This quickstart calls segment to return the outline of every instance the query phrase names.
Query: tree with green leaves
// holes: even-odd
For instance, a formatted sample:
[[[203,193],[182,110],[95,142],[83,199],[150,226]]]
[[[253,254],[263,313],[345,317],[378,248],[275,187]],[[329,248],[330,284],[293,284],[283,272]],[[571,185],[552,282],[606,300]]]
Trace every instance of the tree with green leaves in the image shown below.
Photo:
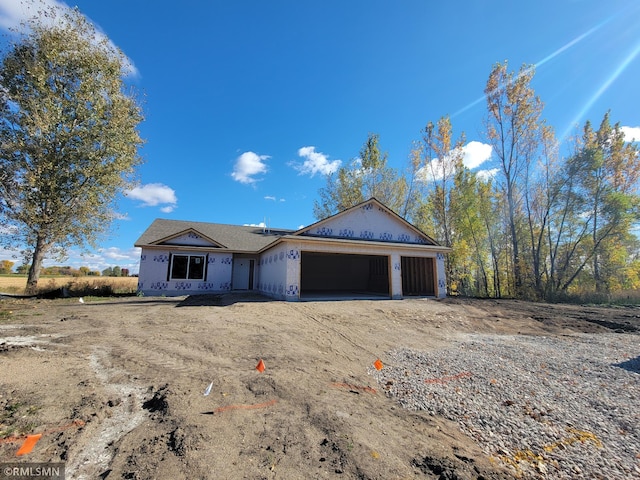
[[[433,214],[434,232],[437,240],[446,247],[457,247],[445,258],[445,267],[450,288],[452,283],[460,283],[454,267],[458,261],[456,257],[463,243],[459,237],[460,231],[454,230],[453,219],[453,200],[454,180],[456,173],[463,169],[463,148],[465,141],[465,137],[463,133],[455,141],[453,137],[453,128],[449,117],[443,117],[435,124],[429,121],[423,132],[423,170],[427,179],[432,186],[427,196],[427,200],[431,206],[430,210]]]
[[[118,194],[131,185],[132,175],[141,161],[138,150],[142,143],[137,127],[143,118],[141,108],[132,92],[125,87],[124,80],[126,57],[95,31],[78,10],[68,12],[52,26],[43,25],[36,19],[29,22],[26,29],[13,43],[0,64],[0,221],[4,231],[11,233],[3,239],[12,246],[25,246],[30,263],[26,290],[33,291],[36,287],[45,255],[64,253],[69,246],[94,246],[98,237],[105,232],[114,217],[115,200]]]
[[[435,126],[432,122],[428,123],[423,132],[424,152],[424,170],[433,187],[430,192],[430,196],[434,214],[437,220],[437,231],[436,235],[444,246],[451,247],[452,243],[451,208],[451,191],[453,187],[453,179],[457,171],[462,168],[464,138],[463,134],[454,144],[452,124],[448,117],[442,117]]]
[[[404,203],[407,188],[404,178],[394,169],[388,166],[388,153],[380,151],[378,134],[369,134],[367,139],[360,151],[360,164],[363,181],[363,194],[365,198],[375,197],[394,211],[399,212]]]
[[[490,231],[483,217],[483,210],[491,210],[491,198],[487,196],[486,192],[491,190],[491,180],[484,181],[464,166],[456,171],[452,193],[452,227],[456,234],[456,241],[454,258],[458,265],[453,268],[458,274],[456,289],[458,293],[465,295],[491,297],[496,288],[490,279],[492,270],[490,262],[491,256]]]
[[[21,264],[15,268],[16,273],[20,275],[24,275],[28,273],[29,269],[29,265],[27,264]]]
[[[601,294],[609,293],[611,283],[622,263],[620,257],[627,247],[633,248],[634,244],[630,240],[631,229],[640,219],[640,196],[637,191],[640,174],[639,150],[635,144],[624,142],[624,137],[619,124],[612,126],[607,112],[596,132],[588,121],[584,126],[582,138],[578,140],[575,154],[567,158],[562,174],[558,177],[559,205],[554,217],[553,229],[550,234],[550,295],[566,294],[569,288],[582,278],[583,285],[591,284],[592,291]]]
[[[106,269],[102,270],[101,275],[110,277],[113,276],[113,267],[107,267]]]
[[[396,170],[387,165],[388,154],[380,152],[379,143],[379,136],[375,134],[369,134],[366,141],[360,151],[359,157],[355,159],[347,166],[340,167],[336,173],[327,175],[327,184],[319,192],[320,200],[314,202],[314,214],[317,219],[323,219],[360,203],[373,196],[397,213],[406,208],[407,183],[403,176],[399,175]]]
[[[319,220],[323,219],[349,208],[365,200],[363,193],[363,179],[358,167],[358,162],[354,161],[348,167],[342,166],[335,172],[331,173],[326,176],[326,186],[319,190],[320,200],[314,201],[314,216]]]
[[[587,198],[591,198],[589,213],[592,219],[590,231],[590,242],[594,248],[591,267],[597,293],[609,292],[607,269],[608,260],[619,246],[619,242],[629,233],[633,223],[640,219],[638,209],[640,205],[637,193],[637,183],[640,178],[640,163],[638,159],[638,149],[632,144],[624,142],[624,135],[619,124],[612,126],[610,122],[610,115],[607,111],[598,130],[594,132],[588,121],[585,126],[583,154],[585,158],[586,168],[581,172],[586,174],[582,182]]]

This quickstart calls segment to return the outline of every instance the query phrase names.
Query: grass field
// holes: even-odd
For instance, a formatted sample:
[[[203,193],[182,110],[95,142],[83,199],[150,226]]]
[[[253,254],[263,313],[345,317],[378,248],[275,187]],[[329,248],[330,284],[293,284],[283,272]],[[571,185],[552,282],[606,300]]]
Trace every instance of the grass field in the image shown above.
[[[138,279],[137,277],[76,277],[62,276],[52,277],[44,276],[39,279],[38,286],[38,292],[45,292],[65,287],[73,294],[79,294],[86,295],[92,292],[100,292],[103,294],[132,294],[136,292]],[[0,292],[4,293],[19,294],[24,293],[27,278],[26,275],[0,275]]]

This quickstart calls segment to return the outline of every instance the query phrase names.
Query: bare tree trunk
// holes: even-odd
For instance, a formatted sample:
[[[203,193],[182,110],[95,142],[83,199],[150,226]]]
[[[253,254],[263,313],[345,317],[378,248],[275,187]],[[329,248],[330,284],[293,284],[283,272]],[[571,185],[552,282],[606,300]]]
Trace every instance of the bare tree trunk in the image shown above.
[[[522,285],[523,287],[522,277],[521,260],[520,256],[519,241],[516,223],[516,210],[515,201],[513,195],[513,190],[510,188],[507,192],[509,223],[510,234],[513,251],[513,264],[514,290],[515,296],[519,298],[522,296]]]
[[[37,286],[43,262],[47,247],[42,238],[38,238],[36,244],[33,254],[32,262],[28,274],[26,289],[26,294],[35,294],[37,290]]]

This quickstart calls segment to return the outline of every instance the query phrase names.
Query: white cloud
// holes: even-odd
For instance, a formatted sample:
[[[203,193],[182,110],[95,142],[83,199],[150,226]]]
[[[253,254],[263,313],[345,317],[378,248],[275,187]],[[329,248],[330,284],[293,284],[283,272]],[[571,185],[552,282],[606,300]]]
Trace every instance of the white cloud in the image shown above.
[[[463,164],[471,170],[479,166],[490,159],[492,154],[492,145],[487,144],[476,141],[471,141],[462,148],[464,156],[463,159]]]
[[[9,249],[4,247],[0,247],[0,261],[7,260],[15,263],[14,267],[22,264],[23,257],[19,249]]]
[[[327,156],[320,152],[316,152],[314,146],[308,146],[298,149],[298,155],[304,159],[304,163],[300,164],[296,162],[290,162],[291,166],[298,171],[300,175],[304,175],[309,174],[312,178],[317,172],[323,175],[327,175],[336,172],[341,164],[341,160],[337,160],[329,161]]]
[[[477,172],[476,171],[478,178],[479,178],[485,182],[495,177],[499,171],[499,169],[495,168],[493,169],[485,170],[481,170]]]
[[[624,134],[624,140],[627,142],[640,142],[640,127],[628,127],[624,126],[620,128]]]
[[[443,178],[444,175],[442,162],[439,159],[435,158],[426,166],[424,166],[417,170],[416,175],[416,179],[421,182],[427,183],[428,182],[432,182]]]
[[[19,233],[19,229],[17,226],[13,225],[4,225],[0,224],[0,235],[4,235],[11,236],[16,235]]]
[[[472,141],[461,148],[462,158],[463,165],[470,170],[475,169],[491,158],[492,150],[491,145],[486,144],[476,141]],[[433,158],[428,165],[421,168],[416,172],[417,179],[423,182],[428,182],[442,179],[445,174],[445,168],[453,168],[450,161],[444,162],[438,158]],[[446,160],[457,151],[453,149],[447,157]],[[454,173],[452,171],[447,173]]]
[[[233,171],[231,175],[238,182],[246,184],[254,184],[257,180],[254,176],[268,172],[266,162],[271,156],[263,155],[259,155],[253,152],[249,151],[240,155],[236,160]]]
[[[84,265],[93,271],[102,271],[109,267],[113,267],[117,266],[128,269],[132,273],[138,273],[141,249],[137,247],[133,247],[126,249],[122,249],[118,247],[110,247],[106,248],[102,248],[90,253],[80,253],[73,251],[69,252],[69,259],[61,264],[72,266],[72,268],[79,268]],[[52,265],[59,265],[60,263],[52,263]]]
[[[108,248],[99,249],[98,252],[101,256],[107,259],[118,261],[118,260],[122,260],[130,258],[130,252],[124,252],[120,249],[116,247],[110,247]]]
[[[14,0],[0,0],[0,27],[4,30],[8,30],[12,28],[20,26],[20,21],[26,19],[26,6],[21,2],[17,2]]]
[[[124,213],[114,212],[113,217],[115,220],[124,221],[130,221],[131,219],[128,215],[128,213]]]
[[[276,197],[274,196],[265,196],[264,199],[267,200],[276,201]]]
[[[0,29],[10,31],[11,29],[21,31],[25,22],[37,16],[39,22],[45,25],[52,26],[57,24],[62,25],[65,23],[64,12],[71,9],[66,3],[55,0],[41,0],[37,2],[33,2],[10,0],[0,0]],[[97,46],[105,38],[109,47],[113,51],[118,51],[118,49],[98,25],[85,16],[89,22],[95,27],[96,33],[96,37],[93,41]],[[124,56],[123,72],[127,75],[137,77],[139,73],[132,60]],[[57,12],[54,16],[38,15],[40,9]]]
[[[161,183],[151,183],[135,187],[126,193],[126,196],[142,202],[142,206],[152,206],[163,205],[161,210],[166,213],[171,212],[176,206],[177,198],[173,189]]]
[[[264,222],[260,222],[257,224],[243,224],[243,226],[248,226],[255,227],[266,228],[266,223]]]

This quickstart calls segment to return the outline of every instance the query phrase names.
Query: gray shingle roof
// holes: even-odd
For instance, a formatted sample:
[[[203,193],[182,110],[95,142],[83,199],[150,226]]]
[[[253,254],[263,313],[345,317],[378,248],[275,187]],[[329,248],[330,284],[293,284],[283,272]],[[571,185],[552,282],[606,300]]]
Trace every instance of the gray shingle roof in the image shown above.
[[[192,231],[207,238],[232,252],[258,252],[282,237],[290,235],[301,235],[308,239],[313,238],[319,238],[326,241],[340,239],[336,237],[318,236],[311,233],[312,229],[325,222],[358,208],[365,203],[374,202],[418,234],[426,239],[427,246],[437,247],[441,251],[449,251],[447,247],[441,247],[430,237],[375,199],[375,197],[300,230],[276,229],[271,228],[266,233],[262,227],[246,226],[201,222],[161,219],[156,219],[135,243],[136,247],[169,245],[170,240],[181,235]],[[406,245],[402,242],[389,242],[381,240],[347,239],[351,242],[358,241],[365,243],[380,243]]]
[[[228,249],[234,251],[257,252],[284,235],[292,234],[295,230],[271,229],[265,232],[262,227],[233,225],[201,222],[161,219],[156,219],[135,243],[135,246],[140,247],[155,245],[160,245],[166,240],[178,236],[182,233],[192,230],[222,245]]]

